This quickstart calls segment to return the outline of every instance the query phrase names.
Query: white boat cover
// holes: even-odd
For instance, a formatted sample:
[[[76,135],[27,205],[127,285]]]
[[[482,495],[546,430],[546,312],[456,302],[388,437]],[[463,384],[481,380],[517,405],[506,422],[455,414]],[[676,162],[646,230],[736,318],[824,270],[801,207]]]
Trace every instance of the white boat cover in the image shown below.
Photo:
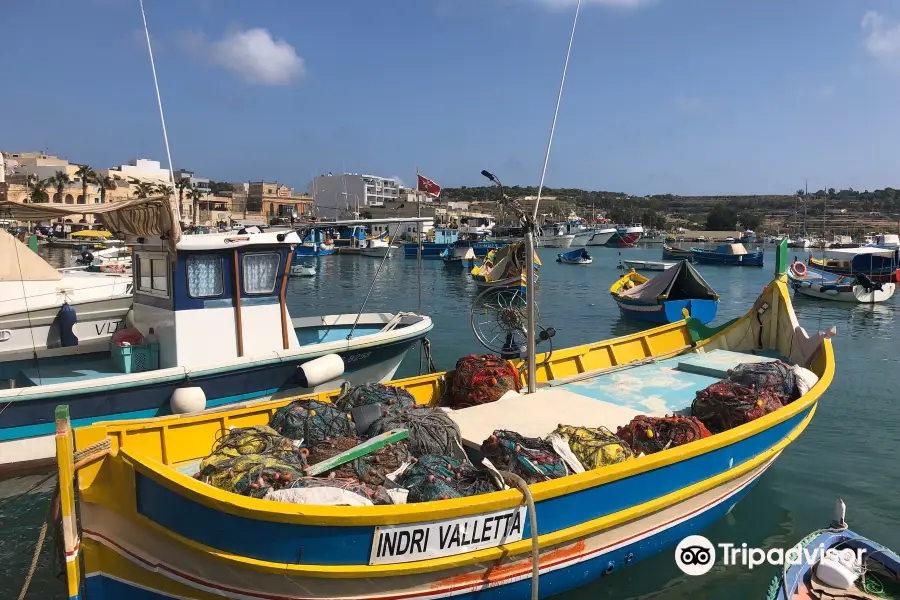
[[[689,262],[682,260],[673,267],[662,272],[645,283],[621,292],[619,296],[646,302],[654,302],[658,299],[674,300],[687,299],[705,299],[714,300],[718,297],[714,289],[709,285]]]
[[[0,228],[0,282],[41,281],[54,281],[63,278],[60,273],[43,259],[13,236],[4,230]]]

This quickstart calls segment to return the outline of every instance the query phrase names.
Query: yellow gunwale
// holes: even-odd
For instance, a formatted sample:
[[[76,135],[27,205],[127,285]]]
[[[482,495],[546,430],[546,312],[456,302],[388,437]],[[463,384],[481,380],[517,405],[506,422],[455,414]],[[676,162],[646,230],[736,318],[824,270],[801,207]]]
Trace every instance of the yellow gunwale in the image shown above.
[[[633,269],[626,273],[614,283],[612,285],[609,290],[610,294],[614,295],[618,295],[622,288],[628,281],[632,281],[636,285],[640,285],[650,280]]]
[[[257,571],[287,573],[293,576],[308,576],[322,578],[355,578],[399,576],[444,570],[479,563],[497,561],[530,553],[532,546],[530,538],[513,543],[468,553],[415,562],[384,565],[315,565],[276,563],[245,557],[213,548],[177,534],[142,516],[140,520],[155,531],[216,560],[237,567],[249,568]],[[817,407],[814,400],[810,413],[778,443],[749,460],[718,475],[633,507],[538,537],[541,549],[566,543],[638,519],[643,515],[659,511],[737,478],[772,460],[803,432],[814,415]],[[518,501],[511,506],[521,505],[521,494],[513,492]],[[433,514],[428,513],[428,521],[440,519]]]

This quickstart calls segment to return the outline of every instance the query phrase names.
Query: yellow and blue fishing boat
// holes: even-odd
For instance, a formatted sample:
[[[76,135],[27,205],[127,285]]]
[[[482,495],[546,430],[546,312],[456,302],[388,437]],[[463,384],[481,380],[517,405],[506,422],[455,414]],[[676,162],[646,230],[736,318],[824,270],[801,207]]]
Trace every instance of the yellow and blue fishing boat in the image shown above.
[[[521,242],[515,242],[500,248],[491,250],[482,262],[476,263],[471,272],[472,278],[476,285],[483,288],[493,288],[498,289],[518,287],[524,295],[525,289],[525,244]],[[541,263],[536,251],[533,256],[535,269],[540,268]]]
[[[190,476],[216,439],[231,428],[265,424],[287,400],[258,402],[196,414],[94,424],[71,430],[64,407],[58,408],[56,436],[70,599],[156,598],[325,599],[536,598],[558,594],[610,575],[701,530],[728,512],[807,426],[834,376],[834,355],[829,333],[807,334],[797,323],[786,284],[786,251],[781,246],[775,277],[744,316],[712,329],[691,318],[624,337],[561,350],[537,358],[537,391],[450,412],[466,445],[478,445],[492,429],[514,429],[525,435],[580,418],[579,425],[615,427],[640,414],[663,416],[690,405],[695,395],[738,363],[780,359],[811,370],[818,378],[798,399],[756,420],[687,444],[518,489],[416,504],[368,506],[297,505],[245,497],[212,487]],[[437,404],[449,379],[448,372],[396,381],[422,404]],[[335,399],[337,391],[309,396],[322,400]],[[76,524],[74,509],[76,497],[80,510]]]
[[[659,324],[683,320],[683,312],[705,324],[712,322],[716,315],[719,301],[718,295],[689,262],[683,260],[652,278],[647,278],[633,270],[627,272],[611,286],[609,292],[624,316]]]

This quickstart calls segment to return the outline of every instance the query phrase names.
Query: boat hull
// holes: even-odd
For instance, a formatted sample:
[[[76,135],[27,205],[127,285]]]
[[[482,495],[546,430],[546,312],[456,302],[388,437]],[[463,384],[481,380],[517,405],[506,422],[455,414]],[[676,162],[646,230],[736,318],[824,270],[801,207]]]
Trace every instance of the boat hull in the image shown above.
[[[634,228],[629,228],[625,229],[620,229],[613,233],[605,245],[608,247],[617,247],[615,248],[632,247],[641,239],[642,234],[642,230]]]
[[[673,323],[684,319],[683,310],[687,310],[690,316],[706,324],[713,321],[717,313],[718,301],[710,300],[679,300],[663,301],[658,304],[645,304],[630,302],[614,297],[621,312],[624,316],[656,324]]]
[[[724,254],[713,251],[692,249],[693,262],[700,264],[731,266],[751,266],[760,267],[764,266],[764,253],[760,251],[744,254]]]
[[[595,232],[591,230],[587,230],[585,231],[580,231],[574,234],[574,238],[572,242],[571,247],[575,247],[586,246],[595,234]]]
[[[571,247],[575,238],[574,235],[569,234],[567,235],[542,235],[536,237],[536,242],[539,247],[554,248],[562,249]]]
[[[614,229],[607,229],[594,232],[594,233],[586,244],[588,246],[606,246],[608,242],[617,231]]]
[[[667,246],[664,245],[662,255],[663,260],[687,260],[693,262],[693,256],[691,251]]]
[[[672,267],[677,263],[660,262],[656,261],[646,261],[624,260],[623,258],[622,262],[624,269],[628,270],[632,269],[636,271],[663,271]]]

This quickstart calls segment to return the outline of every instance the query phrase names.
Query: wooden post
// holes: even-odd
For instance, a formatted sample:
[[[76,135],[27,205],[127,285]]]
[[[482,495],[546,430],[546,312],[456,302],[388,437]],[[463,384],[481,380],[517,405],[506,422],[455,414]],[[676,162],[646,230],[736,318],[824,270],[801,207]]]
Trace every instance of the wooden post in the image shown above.
[[[288,314],[286,306],[286,290],[294,252],[294,247],[290,245],[287,257],[280,294],[281,323],[282,327],[283,349],[289,349],[288,322]]]
[[[55,437],[58,473],[62,527],[66,565],[67,592],[69,600],[78,600],[80,593],[81,578],[79,557],[80,543],[76,520],[75,501],[74,442],[69,416],[68,405],[56,407],[55,414],[56,433]]]
[[[243,349],[242,326],[241,299],[240,297],[241,287],[239,272],[239,254],[236,248],[233,253],[233,259],[234,263],[233,272],[234,301],[235,311],[236,333],[238,357],[243,357],[244,353]]]

